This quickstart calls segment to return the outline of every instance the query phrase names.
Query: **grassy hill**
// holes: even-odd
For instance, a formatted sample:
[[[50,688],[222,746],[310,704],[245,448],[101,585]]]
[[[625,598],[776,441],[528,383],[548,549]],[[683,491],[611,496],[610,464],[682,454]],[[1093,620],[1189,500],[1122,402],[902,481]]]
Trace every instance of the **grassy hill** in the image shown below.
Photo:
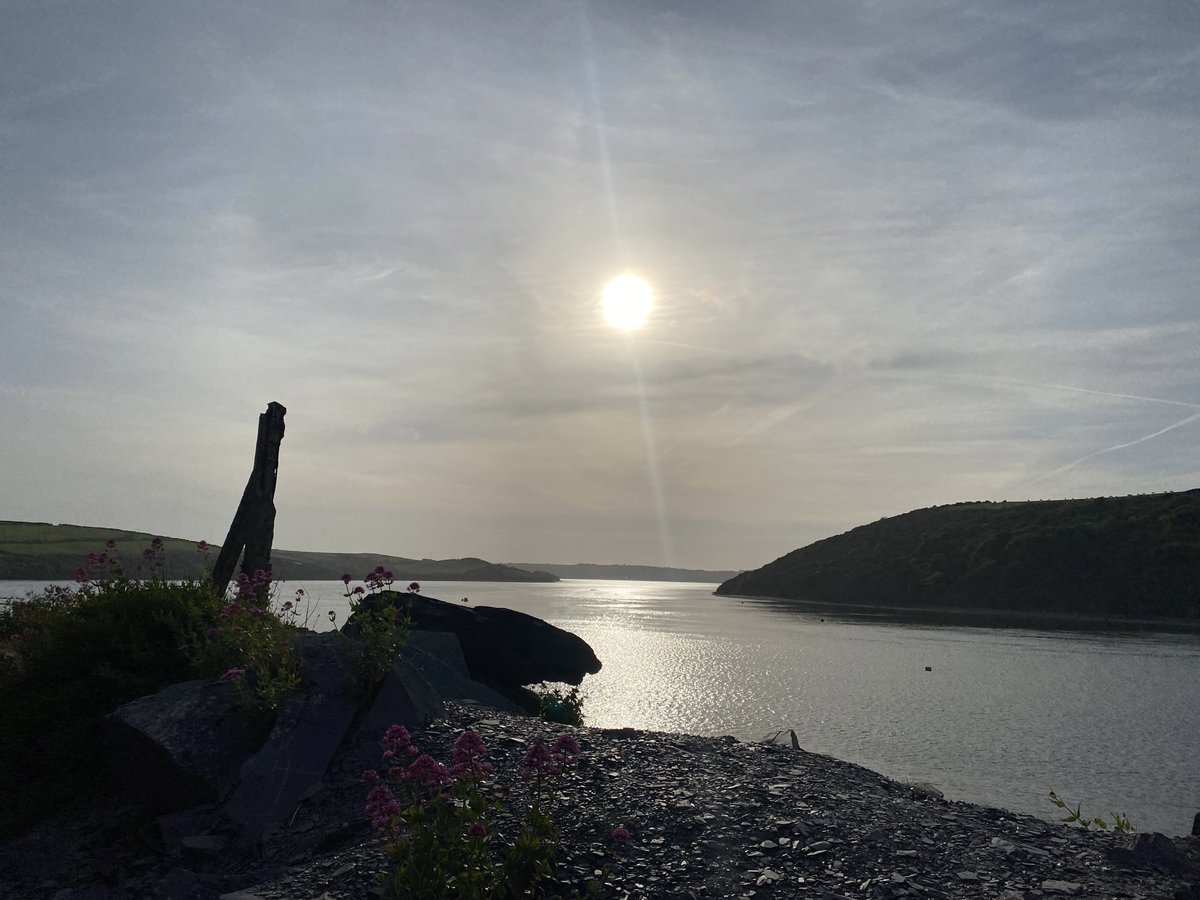
[[[109,528],[63,524],[0,521],[0,579],[27,580],[70,580],[89,554],[103,551],[109,538],[117,542],[116,553],[127,575],[152,574],[142,565],[141,554],[154,538],[152,534]],[[272,554],[273,574],[281,580],[337,580],[347,571],[357,580],[377,565],[384,565],[395,574],[397,581],[469,581],[554,582],[558,577],[546,572],[531,572],[474,558],[445,560],[415,559],[367,553],[328,553],[275,549]],[[152,572],[168,578],[200,577],[210,571],[221,548],[212,545],[206,556],[197,551],[197,541],[163,537],[165,557],[162,567]]]
[[[986,608],[1123,617],[1165,617],[1200,620],[1200,489],[1183,492],[1114,498],[999,503],[975,502],[922,509],[872,523],[798,549],[761,568],[735,576],[718,587],[717,594],[774,597],[841,604],[863,604],[895,607]]]

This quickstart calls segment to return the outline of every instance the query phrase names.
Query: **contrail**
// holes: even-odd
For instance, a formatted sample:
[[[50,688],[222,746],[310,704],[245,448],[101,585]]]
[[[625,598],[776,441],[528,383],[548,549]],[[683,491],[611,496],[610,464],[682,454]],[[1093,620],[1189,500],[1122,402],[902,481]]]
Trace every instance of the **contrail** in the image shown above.
[[[1200,420],[1200,413],[1196,413],[1190,416],[1152,433],[1127,442],[1116,445],[1091,453],[1032,480],[1020,486],[1022,490],[1046,479],[1070,470],[1087,461],[1102,455],[1136,445],[1152,439],[1195,421]],[[1192,404],[1182,404],[1192,406]]]
[[[976,375],[972,374],[967,377],[1003,384],[1034,388],[1045,388],[1112,398],[1155,403],[1200,410],[1200,404],[1168,399],[1103,391],[1088,388],[1045,382],[1029,382],[983,375]]]

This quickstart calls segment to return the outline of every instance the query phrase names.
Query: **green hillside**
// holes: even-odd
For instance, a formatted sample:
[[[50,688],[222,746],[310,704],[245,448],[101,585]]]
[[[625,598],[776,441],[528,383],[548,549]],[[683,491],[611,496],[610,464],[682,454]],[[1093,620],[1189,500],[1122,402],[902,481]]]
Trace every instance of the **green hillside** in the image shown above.
[[[107,540],[117,541],[116,554],[125,572],[132,576],[156,574],[167,578],[201,577],[210,570],[221,548],[211,545],[206,556],[197,551],[197,541],[163,537],[165,555],[161,567],[149,567],[141,560],[154,535],[118,529],[78,525],[4,521],[0,523],[0,580],[70,580],[89,554],[104,551]],[[470,581],[551,582],[559,580],[548,572],[530,572],[473,558],[442,560],[421,560],[367,553],[327,553],[277,549],[272,552],[273,574],[281,580],[337,580],[346,572],[358,580],[377,565],[384,565],[395,574],[397,581]]]
[[[774,597],[829,603],[909,607],[999,609],[1122,617],[1166,617],[1200,620],[1200,489],[1183,492],[1114,498],[1019,502],[974,502],[922,509],[872,523],[798,549],[761,568],[735,576],[718,587],[717,594]]]

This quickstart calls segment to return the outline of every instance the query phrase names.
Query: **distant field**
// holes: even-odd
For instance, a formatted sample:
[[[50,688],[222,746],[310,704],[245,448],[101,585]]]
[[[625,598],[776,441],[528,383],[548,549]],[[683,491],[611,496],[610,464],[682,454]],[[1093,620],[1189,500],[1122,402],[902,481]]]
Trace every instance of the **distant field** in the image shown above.
[[[106,540],[115,539],[118,543],[118,549],[128,554],[140,556],[155,536],[149,534],[101,527],[3,521],[0,525],[0,553],[39,555],[77,554],[81,560],[90,553],[104,551]],[[168,553],[184,552],[195,554],[197,542],[181,539],[163,537],[164,547]]]
[[[0,521],[0,579],[29,580],[71,579],[90,554],[105,551],[108,539],[117,541],[116,557],[128,575],[154,574],[169,578],[200,577],[210,570],[221,548],[211,544],[206,557],[197,551],[197,541],[163,536],[164,556],[162,564],[147,572],[142,555],[156,535],[120,529],[66,524]],[[559,579],[548,572],[531,572],[474,558],[444,560],[414,559],[372,553],[330,553],[274,549],[272,554],[273,574],[280,579],[336,580],[348,573],[357,581],[379,564],[392,571],[398,582],[421,581],[553,582]]]

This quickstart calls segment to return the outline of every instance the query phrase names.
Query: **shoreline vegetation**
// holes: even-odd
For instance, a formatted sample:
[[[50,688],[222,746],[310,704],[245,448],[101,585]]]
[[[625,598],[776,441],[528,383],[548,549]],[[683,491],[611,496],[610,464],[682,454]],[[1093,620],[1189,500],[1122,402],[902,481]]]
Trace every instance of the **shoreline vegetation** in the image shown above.
[[[1018,502],[973,502],[926,508],[875,522],[800,548],[756,570],[743,572],[718,586],[719,596],[765,598],[823,604],[844,609],[871,609],[1037,617],[1047,621],[1105,622],[1187,630],[1200,626],[1200,488],[1189,491],[1127,497]]]

